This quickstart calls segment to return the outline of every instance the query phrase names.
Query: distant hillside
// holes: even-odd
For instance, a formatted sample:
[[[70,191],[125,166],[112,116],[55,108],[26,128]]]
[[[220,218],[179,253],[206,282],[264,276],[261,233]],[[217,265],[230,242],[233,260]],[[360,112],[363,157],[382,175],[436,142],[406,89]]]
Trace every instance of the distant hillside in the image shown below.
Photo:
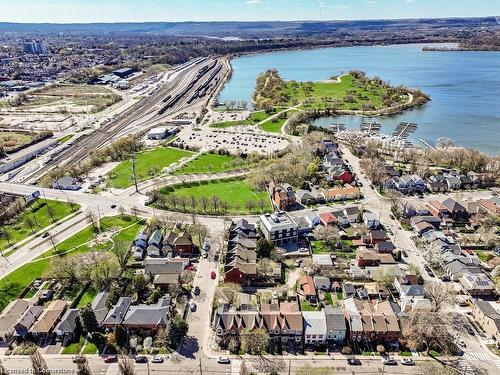
[[[495,17],[485,17],[483,18],[462,18],[428,19],[378,20],[352,21],[299,21],[241,22],[157,22],[135,23],[100,23],[78,24],[22,23],[12,23],[0,22],[0,32],[37,33],[45,34],[50,33],[110,34],[117,33],[123,34],[150,33],[174,36],[201,36],[224,37],[232,36],[243,37],[253,37],[305,36],[317,34],[327,34],[341,31],[358,30],[368,31],[373,30],[382,31],[386,29],[410,30],[416,27],[420,29],[425,28],[433,29],[448,28],[457,29],[475,27],[499,27]]]

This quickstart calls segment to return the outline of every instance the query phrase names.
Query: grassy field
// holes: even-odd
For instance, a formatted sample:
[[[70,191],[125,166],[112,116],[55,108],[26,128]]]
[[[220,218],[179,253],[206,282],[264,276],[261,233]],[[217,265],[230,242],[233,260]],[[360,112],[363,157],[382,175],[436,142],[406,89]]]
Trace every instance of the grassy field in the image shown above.
[[[27,133],[17,132],[12,132],[0,131],[0,145],[4,147],[5,151],[9,152],[9,151],[21,146],[29,143],[33,140],[33,136]]]
[[[218,181],[202,183],[187,187],[171,188],[166,188],[160,189],[160,192],[166,195],[173,195],[186,198],[195,197],[197,200],[195,211],[199,212],[216,213],[220,213],[220,210],[215,208],[211,202],[214,196],[218,197],[221,202],[225,202],[228,206],[227,213],[249,213],[249,209],[245,207],[246,202],[251,201],[256,204],[251,213],[271,212],[271,205],[266,192],[256,192],[248,183],[243,180],[227,180],[225,181]],[[207,210],[204,210],[200,200],[201,197],[208,198],[208,205]],[[264,209],[262,212],[256,203],[260,200],[265,204]],[[177,209],[182,208],[178,205]]]
[[[159,147],[155,149],[137,154],[136,161],[137,176],[139,181],[142,181],[160,174],[162,169],[176,162],[185,157],[188,157],[193,154],[191,152],[178,149],[165,147]],[[134,185],[131,178],[132,174],[132,161],[128,160],[121,163],[111,171],[109,175],[108,186],[116,188],[126,188]]]
[[[231,155],[225,155],[211,154],[203,154],[188,163],[183,167],[175,172],[178,174],[187,174],[210,173],[218,173],[232,171],[242,166],[246,166],[245,160]]]
[[[35,225],[33,229],[36,232],[67,216],[72,213],[71,206],[67,203],[55,201],[48,201],[40,199],[30,206],[10,224],[4,226],[4,230],[9,234],[11,244],[15,244],[33,234],[30,228],[26,223],[27,219],[31,219]],[[3,250],[11,246],[7,240],[3,236],[0,240],[0,250]],[[49,205],[53,211],[54,221],[49,214]],[[80,206],[76,205],[76,209]]]
[[[0,280],[0,311],[4,309],[7,304],[18,296],[34,279],[45,276],[50,270],[51,262],[51,258],[57,254],[53,248],[45,252],[31,262],[27,263]],[[94,238],[95,232],[91,225],[56,246],[57,252],[63,256],[71,256],[75,254],[91,251],[108,251],[112,245],[111,241],[91,248],[87,243]],[[131,242],[140,229],[141,224],[130,218],[122,218],[118,216],[115,217],[103,218],[101,222],[101,230],[104,231],[116,228],[121,231],[114,238],[114,240]]]
[[[326,254],[330,253],[329,249],[328,249],[323,241],[315,240],[317,241],[311,241],[311,249],[313,254]]]
[[[330,82],[286,82],[285,90],[291,99],[289,104],[293,104],[301,102],[305,108],[324,109],[330,104],[335,104],[335,107],[348,110],[357,110],[362,109],[364,105],[371,103],[375,109],[379,109],[384,108],[384,97],[387,93],[387,88],[377,84],[370,84],[359,80],[351,75],[345,75],[340,78],[340,83],[334,81]],[[403,103],[408,99],[407,97],[401,98],[393,98],[396,102]],[[352,100],[345,100],[349,95]]]
[[[74,134],[70,134],[66,135],[62,137],[57,140],[60,143],[64,143],[68,142],[72,137],[73,139]]]

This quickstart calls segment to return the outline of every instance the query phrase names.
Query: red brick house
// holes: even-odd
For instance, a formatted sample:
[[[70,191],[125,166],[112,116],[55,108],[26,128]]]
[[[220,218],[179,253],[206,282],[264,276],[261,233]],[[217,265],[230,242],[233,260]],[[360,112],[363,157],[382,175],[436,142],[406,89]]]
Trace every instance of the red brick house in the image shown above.
[[[193,244],[191,235],[185,231],[183,231],[178,234],[178,236],[174,239],[173,244],[174,252],[180,255],[189,256],[193,254],[194,247]]]
[[[269,185],[269,193],[273,202],[277,209],[281,211],[285,211],[290,206],[296,203],[296,197],[292,187],[290,184],[275,185],[272,181]]]

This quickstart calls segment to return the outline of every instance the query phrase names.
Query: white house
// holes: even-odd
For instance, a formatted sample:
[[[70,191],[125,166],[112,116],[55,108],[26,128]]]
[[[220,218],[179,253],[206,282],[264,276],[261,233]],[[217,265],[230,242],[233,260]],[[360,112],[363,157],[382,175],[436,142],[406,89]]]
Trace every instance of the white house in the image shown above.
[[[304,331],[304,344],[310,346],[317,346],[324,345],[326,341],[327,331],[326,320],[324,311],[304,311],[302,312]]]

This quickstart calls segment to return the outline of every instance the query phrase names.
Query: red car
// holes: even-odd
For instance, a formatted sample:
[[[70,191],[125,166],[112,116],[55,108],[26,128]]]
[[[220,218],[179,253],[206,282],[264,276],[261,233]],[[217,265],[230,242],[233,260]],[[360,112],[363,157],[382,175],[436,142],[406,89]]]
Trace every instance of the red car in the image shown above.
[[[104,361],[106,363],[110,363],[117,362],[117,356],[115,355],[110,355],[106,357],[105,356]]]
[[[216,274],[213,270],[210,275],[211,279],[215,279],[216,278]]]

